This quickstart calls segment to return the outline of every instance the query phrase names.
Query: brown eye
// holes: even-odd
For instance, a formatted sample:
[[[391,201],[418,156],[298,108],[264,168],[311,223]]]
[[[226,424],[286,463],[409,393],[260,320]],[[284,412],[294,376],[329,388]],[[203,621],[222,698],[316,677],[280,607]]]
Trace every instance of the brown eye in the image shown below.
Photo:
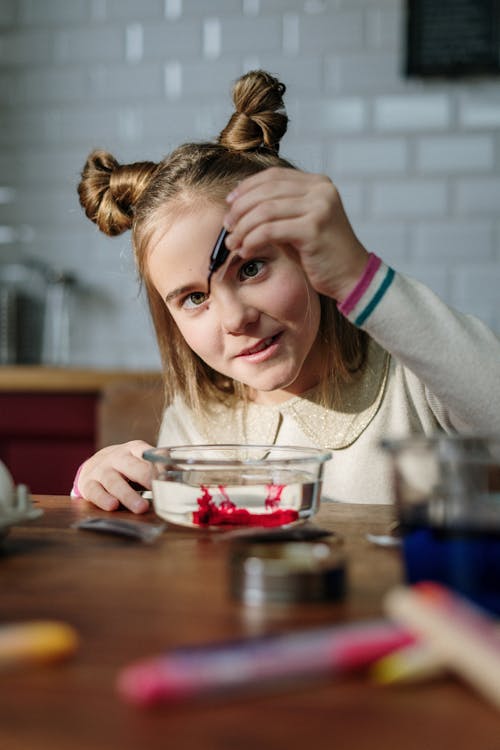
[[[244,264],[240,270],[240,275],[242,279],[247,278],[252,278],[258,275],[264,265],[263,261],[256,260],[252,260]]]
[[[183,307],[190,309],[197,307],[204,303],[207,299],[207,295],[203,292],[193,292],[186,297],[183,302]]]

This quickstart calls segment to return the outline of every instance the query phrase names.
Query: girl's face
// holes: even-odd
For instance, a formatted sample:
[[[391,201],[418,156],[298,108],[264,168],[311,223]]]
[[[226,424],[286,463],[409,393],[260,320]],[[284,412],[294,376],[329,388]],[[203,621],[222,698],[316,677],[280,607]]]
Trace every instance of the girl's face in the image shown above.
[[[316,385],[319,379],[321,356],[316,340],[320,319],[320,304],[318,295],[311,286],[300,265],[293,255],[277,247],[267,246],[244,260],[232,252],[224,265],[212,276],[210,296],[207,296],[207,279],[210,254],[221,229],[224,209],[213,205],[205,205],[184,213],[174,221],[161,220],[151,242],[148,258],[148,273],[154,286],[164,300],[183,337],[194,352],[214,370],[249,386],[255,400],[262,403],[279,403]]]

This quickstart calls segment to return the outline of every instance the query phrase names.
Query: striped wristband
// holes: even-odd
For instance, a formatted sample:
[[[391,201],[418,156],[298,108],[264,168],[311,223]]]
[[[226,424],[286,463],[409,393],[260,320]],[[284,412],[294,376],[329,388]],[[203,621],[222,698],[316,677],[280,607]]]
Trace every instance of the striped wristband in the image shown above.
[[[380,302],[393,280],[395,274],[394,270],[383,263],[379,257],[370,252],[368,263],[362,276],[347,298],[337,305],[339,311],[358,327],[364,323]]]

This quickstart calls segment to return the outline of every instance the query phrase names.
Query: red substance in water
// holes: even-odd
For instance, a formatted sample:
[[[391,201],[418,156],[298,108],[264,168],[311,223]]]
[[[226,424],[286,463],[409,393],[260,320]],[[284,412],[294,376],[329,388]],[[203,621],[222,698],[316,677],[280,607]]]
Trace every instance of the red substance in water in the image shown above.
[[[282,492],[285,486],[286,485],[278,485],[270,484],[265,487],[267,487],[268,495],[265,500],[265,508],[268,510],[276,510],[279,506]]]
[[[218,486],[219,491],[223,498],[222,502],[217,506],[206,486],[201,485],[202,495],[197,499],[199,510],[193,513],[193,523],[203,526],[210,526],[233,525],[271,527],[292,523],[298,519],[298,511],[291,509],[280,509],[279,505],[284,485],[271,485],[267,486],[268,495],[265,500],[265,509],[271,512],[261,513],[253,513],[243,508],[238,508],[230,499],[223,485]]]

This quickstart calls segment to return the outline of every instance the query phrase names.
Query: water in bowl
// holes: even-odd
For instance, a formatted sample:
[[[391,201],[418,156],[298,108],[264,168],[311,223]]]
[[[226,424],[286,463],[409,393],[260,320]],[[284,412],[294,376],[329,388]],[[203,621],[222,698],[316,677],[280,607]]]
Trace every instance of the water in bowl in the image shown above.
[[[216,481],[209,471],[188,470],[180,472],[166,472],[163,478],[153,481],[153,493],[156,513],[168,522],[190,527],[279,526],[295,524],[308,518],[316,511],[319,497],[320,483],[306,473],[292,470],[281,470],[271,475],[267,472],[245,471],[228,471],[224,474],[218,474]]]

